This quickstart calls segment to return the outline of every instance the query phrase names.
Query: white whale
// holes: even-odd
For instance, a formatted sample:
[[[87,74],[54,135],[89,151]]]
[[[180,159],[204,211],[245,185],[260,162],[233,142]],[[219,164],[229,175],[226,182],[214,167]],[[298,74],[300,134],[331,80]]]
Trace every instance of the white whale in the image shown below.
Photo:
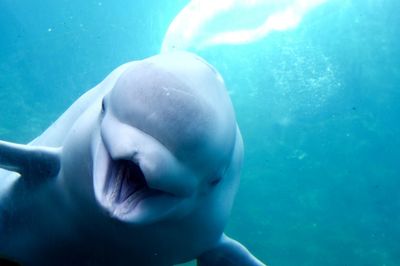
[[[228,219],[238,185],[243,152],[242,140],[231,103],[221,76],[206,62],[193,54],[178,52],[150,57],[144,60],[127,63],[114,70],[105,80],[82,96],[52,125],[41,135],[27,145],[0,141],[0,167],[6,169],[0,171],[0,263],[15,261],[22,265],[172,265],[196,259],[201,266],[226,265],[265,265],[252,255],[242,245],[226,236],[223,231]]]

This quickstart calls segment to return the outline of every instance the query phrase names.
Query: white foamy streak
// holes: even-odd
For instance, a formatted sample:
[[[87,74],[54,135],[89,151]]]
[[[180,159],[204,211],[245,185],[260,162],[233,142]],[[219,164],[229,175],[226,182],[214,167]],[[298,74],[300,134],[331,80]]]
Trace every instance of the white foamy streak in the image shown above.
[[[170,25],[164,38],[161,51],[166,52],[172,50],[202,49],[209,46],[224,44],[240,44],[252,42],[259,40],[265,37],[270,33],[274,31],[283,31],[296,28],[307,13],[316,7],[328,1],[329,0],[295,0],[287,1],[277,0],[273,1],[269,0],[192,0],[175,18]],[[219,16],[229,16],[229,11],[243,9],[242,16],[253,16],[252,12],[259,12],[260,9],[265,10],[266,15],[264,22],[259,26],[255,28],[238,29],[232,31],[204,32],[203,28],[213,24],[213,19]],[[229,19],[233,22],[239,18],[232,15]],[[277,10],[271,14],[267,12],[271,10]]]

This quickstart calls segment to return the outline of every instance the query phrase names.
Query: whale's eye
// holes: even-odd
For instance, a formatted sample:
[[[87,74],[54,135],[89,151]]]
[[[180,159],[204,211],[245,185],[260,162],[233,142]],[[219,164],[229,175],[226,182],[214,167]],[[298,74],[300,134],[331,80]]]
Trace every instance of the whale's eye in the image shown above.
[[[215,186],[220,183],[220,182],[222,178],[218,176],[214,178],[210,181],[210,185],[212,186]]]
[[[101,113],[104,115],[106,108],[105,104],[105,100],[104,99],[102,100]]]

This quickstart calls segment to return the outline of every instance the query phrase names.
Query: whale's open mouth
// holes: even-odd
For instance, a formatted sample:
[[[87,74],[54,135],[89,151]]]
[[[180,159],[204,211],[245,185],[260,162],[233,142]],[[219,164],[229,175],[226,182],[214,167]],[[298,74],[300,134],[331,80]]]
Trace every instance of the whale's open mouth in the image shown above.
[[[108,171],[106,175],[106,180],[103,193],[115,208],[117,208],[121,211],[128,211],[136,207],[139,202],[146,198],[156,196],[165,193],[161,191],[149,188],[146,181],[143,173],[140,168],[135,162],[127,160],[112,160],[110,162]]]
[[[183,197],[178,196],[168,191],[160,190],[153,187],[149,184],[146,176],[140,166],[140,164],[133,160],[123,159],[115,159],[111,157],[104,144],[100,141],[94,151],[93,174],[93,181],[95,196],[99,204],[113,217],[122,221],[133,223],[149,223],[170,217],[183,202]]]

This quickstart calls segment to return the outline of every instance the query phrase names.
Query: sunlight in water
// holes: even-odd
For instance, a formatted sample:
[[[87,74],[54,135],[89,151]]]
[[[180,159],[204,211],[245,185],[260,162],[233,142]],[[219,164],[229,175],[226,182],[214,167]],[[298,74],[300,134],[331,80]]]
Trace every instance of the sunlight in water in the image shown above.
[[[324,3],[329,0],[192,0],[175,18],[170,25],[164,38],[161,51],[164,52],[177,49],[180,50],[199,50],[209,46],[224,44],[240,44],[252,42],[259,40],[265,37],[270,33],[274,31],[282,31],[296,28],[307,13],[314,8]]]

